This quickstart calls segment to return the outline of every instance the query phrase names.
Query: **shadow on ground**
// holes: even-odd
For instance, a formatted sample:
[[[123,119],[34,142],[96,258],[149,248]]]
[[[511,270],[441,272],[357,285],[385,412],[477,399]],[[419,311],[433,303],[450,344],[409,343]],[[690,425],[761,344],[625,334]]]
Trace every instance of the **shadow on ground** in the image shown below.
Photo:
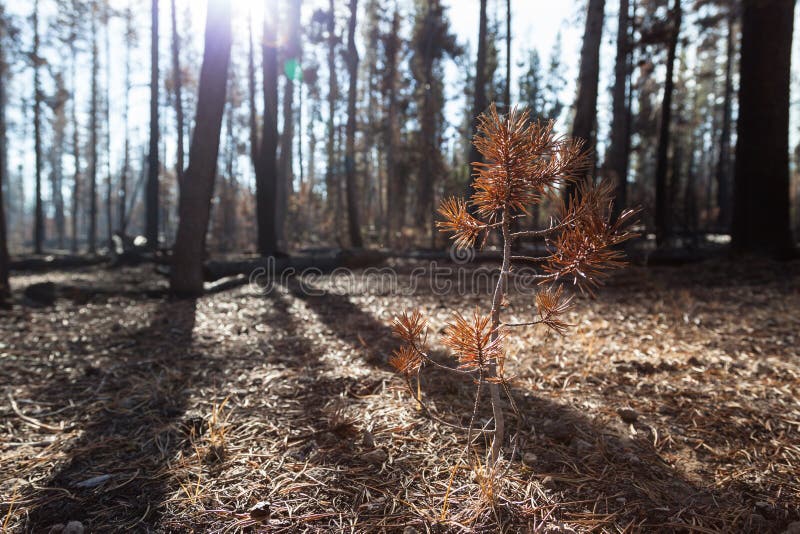
[[[632,440],[622,429],[610,428],[572,407],[517,389],[512,392],[524,420],[510,423],[520,429],[520,449],[512,460],[519,473],[526,473],[558,500],[568,504],[561,513],[561,520],[591,524],[590,516],[603,516],[620,527],[644,530],[702,530],[763,532],[781,529],[798,517],[798,511],[758,502],[746,487],[703,482],[666,463],[652,445],[652,430],[637,424],[640,438]],[[347,295],[310,293],[291,280],[288,286],[290,295],[302,301],[334,335],[361,356],[363,362],[382,371],[389,370],[386,360],[395,344],[390,327],[352,302]],[[299,392],[309,416],[301,425],[309,430],[296,441],[299,451],[298,459],[329,465],[337,463],[352,463],[352,451],[359,448],[355,442],[345,445],[339,440],[324,454],[314,457],[312,453],[316,443],[303,450],[302,445],[331,430],[331,419],[320,415],[319,407],[328,399],[347,394],[355,381],[341,377],[336,380],[312,381],[305,392]],[[434,369],[427,373],[424,392],[444,417],[456,423],[466,424],[474,390],[457,377]],[[403,472],[385,475],[396,485],[383,488],[390,494],[396,494],[413,478],[417,466],[400,462],[392,467]],[[286,326],[294,340],[302,336],[296,327],[303,320],[292,316],[285,296],[272,296],[278,315],[288,318]],[[297,349],[307,356],[293,365],[320,367],[320,348],[305,343]],[[501,526],[521,528],[519,513],[496,516]],[[489,420],[488,403],[485,398],[479,419]],[[350,441],[356,440],[359,433],[353,432]],[[424,424],[424,416],[419,414],[420,423]],[[421,519],[418,526],[428,523]]]
[[[105,529],[112,525],[118,530],[146,530],[146,526],[157,524],[170,483],[169,464],[178,448],[186,446],[190,429],[182,425],[187,406],[187,390],[216,370],[210,368],[192,352],[192,333],[195,323],[195,301],[163,301],[156,309],[147,328],[121,336],[121,350],[115,351],[115,360],[108,368],[86,367],[86,379],[76,382],[54,382],[31,396],[37,399],[63,399],[66,395],[80,403],[80,397],[89,393],[94,400],[90,405],[91,413],[86,413],[77,424],[81,431],[80,437],[68,448],[67,456],[47,483],[36,491],[37,502],[29,516],[26,527],[33,532],[46,532],[52,525],[69,521],[81,521],[88,530]]]

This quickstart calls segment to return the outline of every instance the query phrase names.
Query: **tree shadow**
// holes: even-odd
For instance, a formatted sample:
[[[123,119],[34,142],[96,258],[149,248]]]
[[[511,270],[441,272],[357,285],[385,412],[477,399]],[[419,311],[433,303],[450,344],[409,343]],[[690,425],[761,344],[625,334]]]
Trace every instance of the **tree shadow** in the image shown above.
[[[610,425],[587,415],[576,408],[539,396],[528,390],[511,388],[522,419],[512,423],[520,429],[518,446],[512,461],[518,468],[546,487],[545,491],[559,496],[559,500],[575,504],[572,519],[579,519],[583,508],[594,507],[593,513],[606,515],[618,525],[635,525],[644,530],[692,531],[693,527],[722,530],[734,528],[740,531],[768,531],[781,528],[799,517],[798,511],[772,504],[765,507],[747,487],[730,483],[716,484],[713,478],[702,480],[665,461],[653,445],[653,428],[639,422],[629,425]],[[338,339],[344,342],[370,366],[388,370],[387,359],[396,344],[390,327],[351,301],[347,294],[328,293],[290,279],[287,286],[291,295],[301,300]],[[433,406],[442,407],[441,414],[451,422],[465,425],[469,418],[474,390],[470,384],[453,375],[435,369],[426,369],[423,391]],[[477,415],[479,420],[489,421],[488,402],[484,402],[484,411]],[[638,431],[632,435],[628,432],[634,425]],[[444,354],[433,352],[434,357],[443,358]]]
[[[115,359],[108,368],[88,367],[85,378],[78,381],[59,381],[49,384],[48,389],[35,393],[34,398],[63,402],[67,394],[91,393],[85,404],[89,410],[79,423],[81,434],[67,450],[68,459],[59,466],[47,482],[30,496],[35,499],[25,527],[32,532],[47,531],[52,525],[69,521],[81,521],[88,530],[112,525],[119,530],[139,530],[157,522],[162,512],[170,481],[170,463],[179,449],[187,445],[192,430],[182,420],[186,412],[189,389],[206,380],[206,374],[214,372],[211,363],[202,361],[192,350],[192,332],[195,325],[196,300],[162,301],[151,316],[149,326],[122,337],[121,349],[114,352]]]
[[[24,499],[36,499],[26,526],[29,531],[46,531],[53,524],[80,519],[91,531],[100,526],[133,531],[164,525],[166,501],[176,485],[170,463],[183,448],[192,446],[189,437],[198,422],[187,413],[191,390],[209,384],[237,364],[205,355],[201,358],[193,351],[192,333],[195,323],[195,301],[161,302],[146,328],[120,335],[123,343],[112,350],[114,360],[106,367],[87,367],[86,376],[76,382],[67,374],[57,374],[47,388],[31,395],[59,406],[69,397],[90,407],[78,423],[83,432],[67,450],[68,458],[42,487],[22,494]],[[387,495],[398,495],[416,480],[419,467],[414,457],[395,458],[390,468],[371,464],[362,457],[376,447],[365,443],[365,425],[351,414],[368,409],[364,398],[380,392],[389,380],[387,358],[396,344],[389,325],[351,299],[350,294],[310,292],[296,280],[289,279],[284,292],[276,292],[265,297],[270,304],[262,319],[273,328],[263,341],[265,364],[286,374],[258,383],[259,394],[274,396],[257,417],[273,422],[271,443],[282,443],[278,451],[300,471],[316,466],[325,486],[335,486],[336,513],[358,514],[363,501],[358,490],[346,494],[342,489],[356,484],[349,477],[369,473]],[[514,475],[542,488],[555,502],[566,503],[560,521],[579,521],[584,507],[606,515],[618,526],[644,530],[692,530],[692,520],[698,516],[704,528],[761,531],[777,530],[791,517],[776,509],[760,512],[765,522],[755,525],[752,513],[756,497],[746,488],[691,477],[678,466],[668,465],[650,442],[653,437],[646,425],[635,423],[635,438],[622,426],[611,427],[570,405],[515,387],[514,394],[523,418],[519,453],[512,458]],[[471,412],[473,385],[446,373],[427,368],[422,388],[442,416],[451,422],[465,424]],[[335,358],[340,346],[367,365],[363,374],[348,373]],[[422,414],[410,413],[416,430],[439,432]],[[398,450],[391,442],[395,434],[381,429],[378,446]],[[318,320],[326,332],[308,328],[308,311]],[[302,528],[326,527],[326,517],[304,523]],[[79,361],[82,353],[75,348],[69,356]],[[256,365],[245,357],[240,360],[248,369]],[[488,421],[488,403],[479,416]],[[385,514],[394,501],[387,498]],[[98,482],[96,476],[111,476]]]

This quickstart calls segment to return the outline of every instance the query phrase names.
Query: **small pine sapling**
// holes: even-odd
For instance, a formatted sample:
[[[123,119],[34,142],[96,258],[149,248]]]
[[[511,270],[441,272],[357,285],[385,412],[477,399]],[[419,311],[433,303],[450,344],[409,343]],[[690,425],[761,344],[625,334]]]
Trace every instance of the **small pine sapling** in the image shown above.
[[[563,319],[572,299],[563,288],[567,284],[592,295],[609,270],[624,266],[623,255],[617,245],[635,236],[628,229],[637,211],[628,209],[612,220],[611,207],[613,183],[584,180],[591,160],[582,140],[559,137],[554,133],[554,121],[543,123],[530,121],[528,112],[513,110],[501,117],[493,104],[479,119],[478,131],[473,142],[485,161],[474,163],[474,193],[469,200],[449,198],[442,201],[439,212],[444,219],[436,223],[440,230],[451,234],[455,246],[461,249],[472,247],[481,239],[483,244],[491,233],[498,234],[503,253],[499,276],[487,315],[476,309],[469,317],[456,313],[444,331],[443,344],[453,352],[457,365],[446,365],[429,357],[426,320],[419,311],[404,312],[394,319],[394,332],[403,341],[389,362],[403,377],[423,412],[450,426],[454,425],[435,416],[425,403],[419,388],[419,372],[427,364],[469,377],[477,384],[472,420],[466,428],[468,448],[472,442],[473,423],[480,404],[483,386],[488,388],[495,428],[480,431],[492,436],[488,466],[494,466],[500,457],[505,431],[501,390],[513,407],[504,370],[505,357],[503,343],[509,328],[543,325],[563,335],[569,326]],[[534,276],[536,313],[528,322],[502,323],[501,311],[507,301],[508,281],[517,263],[541,266]],[[546,195],[574,183],[574,192],[568,199],[560,201],[556,214],[548,227],[536,230],[515,230],[512,221],[527,215],[527,207],[540,203]],[[515,255],[511,246],[516,240],[543,238],[548,252],[540,256]]]

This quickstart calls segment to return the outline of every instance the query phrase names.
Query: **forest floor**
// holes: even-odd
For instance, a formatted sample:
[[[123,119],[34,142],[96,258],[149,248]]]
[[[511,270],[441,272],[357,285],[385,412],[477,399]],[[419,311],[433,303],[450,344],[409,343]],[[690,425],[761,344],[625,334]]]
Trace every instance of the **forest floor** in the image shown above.
[[[5,390],[0,405],[0,526],[11,532],[57,532],[70,521],[80,521],[88,532],[303,532],[529,532],[782,532],[800,516],[800,263],[711,261],[682,267],[632,267],[612,277],[595,300],[578,296],[567,319],[576,325],[564,338],[537,327],[514,331],[507,340],[507,374],[515,377],[512,391],[523,420],[508,417],[512,433],[518,432],[516,451],[507,450],[493,507],[485,497],[480,468],[470,468],[463,453],[466,436],[423,415],[385,362],[396,344],[391,335],[391,319],[398,311],[418,307],[431,318],[433,350],[445,357],[437,338],[452,312],[488,307],[487,289],[462,281],[448,292],[422,284],[409,291],[416,263],[397,264],[399,287],[377,285],[356,276],[345,285],[326,276],[308,280],[288,279],[268,293],[244,286],[193,300],[171,300],[160,294],[166,283],[149,266],[15,275],[12,281],[20,300],[23,287],[44,280],[108,290],[91,297],[75,292],[45,308],[21,304],[0,316],[0,376]],[[471,415],[475,385],[425,369],[421,389],[442,419],[464,423]],[[513,295],[503,317],[521,321],[532,313],[532,298]],[[482,409],[477,423],[488,422],[488,409]],[[438,279],[459,281],[456,273]]]

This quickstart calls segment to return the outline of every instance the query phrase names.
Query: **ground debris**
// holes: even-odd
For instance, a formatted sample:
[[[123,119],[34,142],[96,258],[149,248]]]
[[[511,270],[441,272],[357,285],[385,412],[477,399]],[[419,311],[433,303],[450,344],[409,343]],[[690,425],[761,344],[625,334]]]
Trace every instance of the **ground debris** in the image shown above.
[[[509,419],[519,444],[513,459],[508,449],[497,507],[482,505],[476,471],[463,461],[464,435],[426,417],[383,361],[397,345],[391,334],[391,317],[399,310],[419,307],[430,316],[432,350],[441,351],[435,334],[454,311],[465,313],[484,302],[484,295],[467,292],[440,295],[419,286],[416,294],[375,294],[357,285],[323,294],[288,280],[267,295],[243,286],[188,302],[164,298],[165,282],[146,266],[16,275],[13,288],[42,283],[96,288],[87,303],[58,297],[49,308],[17,307],[0,317],[0,373],[8,385],[0,409],[0,509],[9,532],[48,532],[57,521],[63,533],[69,519],[90,531],[217,532],[265,528],[277,532],[529,531],[598,532],[797,532],[800,519],[800,404],[800,263],[709,262],[680,268],[634,268],[613,277],[597,299],[577,297],[568,322],[577,326],[563,338],[533,327],[508,336],[506,369],[522,420]],[[462,423],[473,407],[469,386],[433,371],[421,388],[441,417]],[[504,314],[521,323],[536,314],[531,300],[512,294]],[[409,281],[418,262],[393,264]],[[330,277],[322,276],[311,289],[336,288]],[[485,409],[475,421],[491,426],[491,414]],[[267,502],[263,516],[250,505]]]

